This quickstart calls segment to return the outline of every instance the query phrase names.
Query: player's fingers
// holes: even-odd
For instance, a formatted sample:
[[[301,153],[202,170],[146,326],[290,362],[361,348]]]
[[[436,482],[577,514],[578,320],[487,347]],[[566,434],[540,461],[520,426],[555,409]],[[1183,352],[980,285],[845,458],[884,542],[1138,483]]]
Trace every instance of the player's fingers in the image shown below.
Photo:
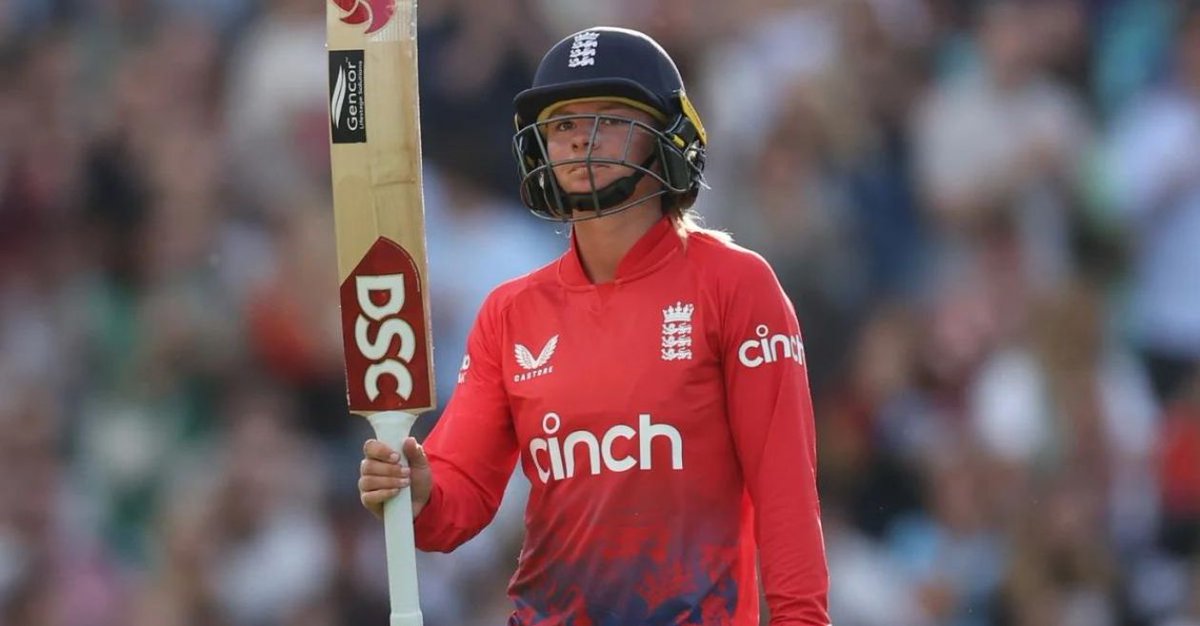
[[[367,492],[363,492],[360,496],[361,503],[369,510],[378,515],[382,515],[382,506],[389,500],[399,494],[402,490],[396,489],[389,490],[379,490]]]
[[[374,460],[394,463],[398,461],[399,457],[395,450],[378,440],[373,438],[367,440],[364,444],[363,448],[364,456]]]
[[[408,468],[395,463],[386,462],[369,459],[363,459],[360,463],[360,474],[364,476],[369,476],[408,477],[411,472]]]
[[[383,504],[395,497],[406,492],[406,490],[395,488],[393,489],[383,489],[364,492],[360,492],[360,499],[364,505],[368,505],[368,507],[379,506],[381,510]]]
[[[359,491],[364,494],[381,491],[397,490],[405,488],[409,485],[410,480],[406,478],[375,476],[361,476],[358,482]]]
[[[423,447],[417,442],[415,438],[409,437],[402,443],[402,449],[410,467],[417,470],[425,469],[430,466]]]

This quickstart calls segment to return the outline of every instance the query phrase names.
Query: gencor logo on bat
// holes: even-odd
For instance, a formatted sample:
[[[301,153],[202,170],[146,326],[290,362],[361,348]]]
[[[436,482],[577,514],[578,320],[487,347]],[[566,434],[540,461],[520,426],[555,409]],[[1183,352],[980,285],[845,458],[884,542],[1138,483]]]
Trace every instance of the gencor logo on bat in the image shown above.
[[[332,142],[336,144],[353,143],[363,143],[367,141],[365,87],[365,65],[363,50],[331,50],[329,54],[330,121]]]

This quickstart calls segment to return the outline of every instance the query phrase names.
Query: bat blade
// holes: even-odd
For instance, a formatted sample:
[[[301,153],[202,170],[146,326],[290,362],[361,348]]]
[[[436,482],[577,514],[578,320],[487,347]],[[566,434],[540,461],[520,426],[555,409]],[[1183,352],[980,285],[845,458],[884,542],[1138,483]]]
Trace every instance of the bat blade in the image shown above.
[[[415,6],[411,0],[327,0],[327,37],[329,73],[331,164],[349,410],[367,417],[377,411],[401,410],[416,414],[436,407],[432,357],[421,171]]]

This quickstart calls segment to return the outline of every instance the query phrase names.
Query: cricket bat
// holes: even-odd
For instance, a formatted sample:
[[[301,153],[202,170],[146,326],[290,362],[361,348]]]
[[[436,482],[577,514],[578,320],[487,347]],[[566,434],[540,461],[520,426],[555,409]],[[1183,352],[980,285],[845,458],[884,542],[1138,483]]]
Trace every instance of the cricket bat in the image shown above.
[[[331,168],[349,412],[368,418],[379,439],[397,451],[419,414],[436,406],[427,278],[418,101],[416,4],[414,0],[327,0]],[[407,491],[385,504],[384,519],[392,626],[422,626],[416,574],[411,497]]]

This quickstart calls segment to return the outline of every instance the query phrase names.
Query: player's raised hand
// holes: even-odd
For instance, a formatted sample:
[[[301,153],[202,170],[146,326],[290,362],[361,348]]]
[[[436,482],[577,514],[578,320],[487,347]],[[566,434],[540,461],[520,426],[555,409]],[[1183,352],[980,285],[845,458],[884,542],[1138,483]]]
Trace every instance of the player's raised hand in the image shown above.
[[[402,466],[397,452],[379,440],[369,438],[363,445],[364,457],[360,465],[360,476],[358,487],[362,504],[377,517],[382,518],[384,503],[401,492],[404,488],[412,487],[412,506],[414,519],[419,514],[429,499],[433,483],[432,472],[423,448],[412,436],[403,441],[402,448],[409,467]]]

